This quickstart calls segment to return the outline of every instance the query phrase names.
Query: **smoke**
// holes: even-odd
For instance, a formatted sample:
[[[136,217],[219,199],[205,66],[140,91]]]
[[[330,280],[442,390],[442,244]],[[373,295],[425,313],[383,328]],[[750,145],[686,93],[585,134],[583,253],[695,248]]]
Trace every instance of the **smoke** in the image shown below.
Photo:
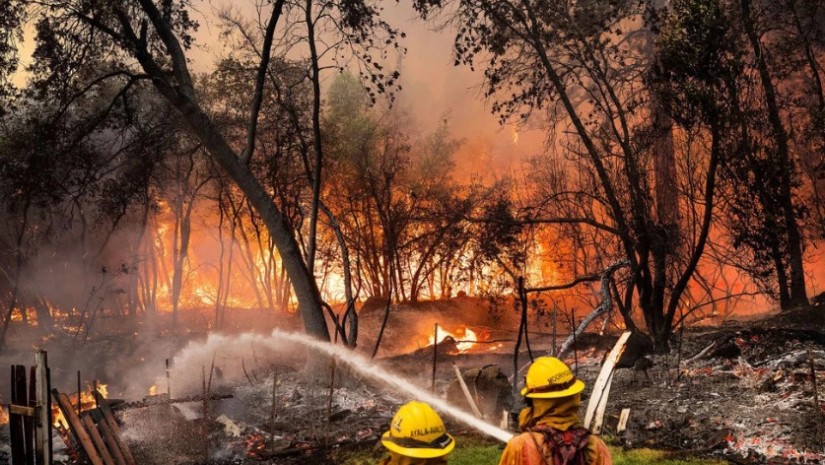
[[[213,364],[215,369],[211,374],[213,388],[226,384],[233,384],[248,377],[252,379],[266,378],[273,371],[273,367],[284,365],[295,366],[303,366],[306,362],[306,357],[294,345],[282,343],[267,335],[252,333],[245,333],[238,335],[231,335],[212,333],[205,340],[191,341],[171,359],[170,381],[173,398],[199,394],[202,390],[204,377],[208,384]],[[152,381],[159,388],[159,392],[166,392],[166,381],[165,374],[156,376]]]

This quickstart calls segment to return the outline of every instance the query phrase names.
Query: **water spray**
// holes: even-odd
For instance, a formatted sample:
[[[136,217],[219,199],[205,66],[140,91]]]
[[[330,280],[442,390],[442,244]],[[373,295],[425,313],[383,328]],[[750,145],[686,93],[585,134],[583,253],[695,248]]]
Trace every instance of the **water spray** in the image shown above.
[[[489,436],[506,443],[512,438],[513,434],[486,422],[448,403],[430,392],[415,385],[410,381],[383,369],[372,361],[345,348],[315,339],[304,334],[298,334],[280,331],[276,329],[272,333],[273,337],[301,344],[333,357],[357,370],[361,374],[405,392],[417,400],[423,401],[463,423]]]

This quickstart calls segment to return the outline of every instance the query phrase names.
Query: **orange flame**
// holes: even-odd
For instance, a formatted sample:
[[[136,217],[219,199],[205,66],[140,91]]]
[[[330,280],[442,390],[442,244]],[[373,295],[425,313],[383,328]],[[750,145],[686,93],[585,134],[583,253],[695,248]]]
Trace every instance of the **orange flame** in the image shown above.
[[[456,347],[460,353],[465,353],[477,345],[479,340],[476,332],[467,327],[460,328],[454,333],[451,332],[439,327],[438,332],[438,342],[440,343],[448,337],[452,337],[457,342]],[[428,341],[429,346],[433,345],[435,341],[434,335],[430,335]]]
[[[68,430],[69,428],[68,422],[57,404],[52,404],[52,414],[53,424],[58,430],[63,431]],[[82,412],[96,408],[96,401],[90,390],[90,391],[81,393],[80,402],[80,411]],[[108,398],[108,388],[106,384],[98,384],[98,391],[103,398]],[[68,395],[70,403],[71,403],[77,411],[78,399],[77,393]]]

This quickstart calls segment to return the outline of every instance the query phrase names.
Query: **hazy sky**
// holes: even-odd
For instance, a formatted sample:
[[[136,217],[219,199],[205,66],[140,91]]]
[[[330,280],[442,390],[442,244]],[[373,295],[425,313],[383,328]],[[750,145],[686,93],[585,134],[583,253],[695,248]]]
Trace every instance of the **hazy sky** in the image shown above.
[[[408,2],[383,1],[383,5],[386,9],[383,16],[391,25],[404,31],[407,35],[402,43],[408,50],[401,63],[402,76],[400,80],[403,90],[398,96],[400,104],[412,112],[423,133],[431,131],[443,115],[449,116],[454,135],[466,141],[455,160],[461,172],[466,174],[498,172],[502,174],[520,169],[519,161],[541,149],[543,136],[539,131],[517,131],[514,125],[502,127],[482,98],[479,86],[481,79],[480,71],[473,72],[467,67],[454,67],[452,57],[452,31],[436,31],[434,25],[425,23],[416,17]],[[220,0],[196,0],[194,18],[200,23],[196,47],[188,53],[195,71],[209,71],[224,49],[213,13],[229,3],[253,18],[255,0],[238,0],[231,2]],[[28,30],[22,45],[21,62],[24,67],[29,61],[33,42],[32,31]],[[25,75],[19,72],[14,81],[20,86],[25,82]],[[327,83],[334,77],[333,71],[324,76]]]

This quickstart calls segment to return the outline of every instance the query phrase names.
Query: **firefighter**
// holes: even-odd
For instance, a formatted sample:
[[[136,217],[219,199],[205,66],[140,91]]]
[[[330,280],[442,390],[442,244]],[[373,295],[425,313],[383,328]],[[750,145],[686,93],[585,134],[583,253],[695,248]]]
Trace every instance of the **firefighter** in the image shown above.
[[[382,461],[379,465],[442,465],[447,463],[446,456],[455,448],[455,439],[447,433],[444,423],[438,414],[426,402],[412,401],[399,408],[391,422],[389,430],[382,435],[381,441],[383,445],[389,452],[389,456]]]
[[[610,454],[604,442],[598,437],[589,433],[582,425],[578,413],[581,402],[581,393],[585,386],[581,380],[576,379],[569,367],[559,359],[552,357],[539,357],[528,369],[524,387],[521,392],[528,406],[519,412],[519,426],[522,432],[509,441],[498,465],[612,465]]]

